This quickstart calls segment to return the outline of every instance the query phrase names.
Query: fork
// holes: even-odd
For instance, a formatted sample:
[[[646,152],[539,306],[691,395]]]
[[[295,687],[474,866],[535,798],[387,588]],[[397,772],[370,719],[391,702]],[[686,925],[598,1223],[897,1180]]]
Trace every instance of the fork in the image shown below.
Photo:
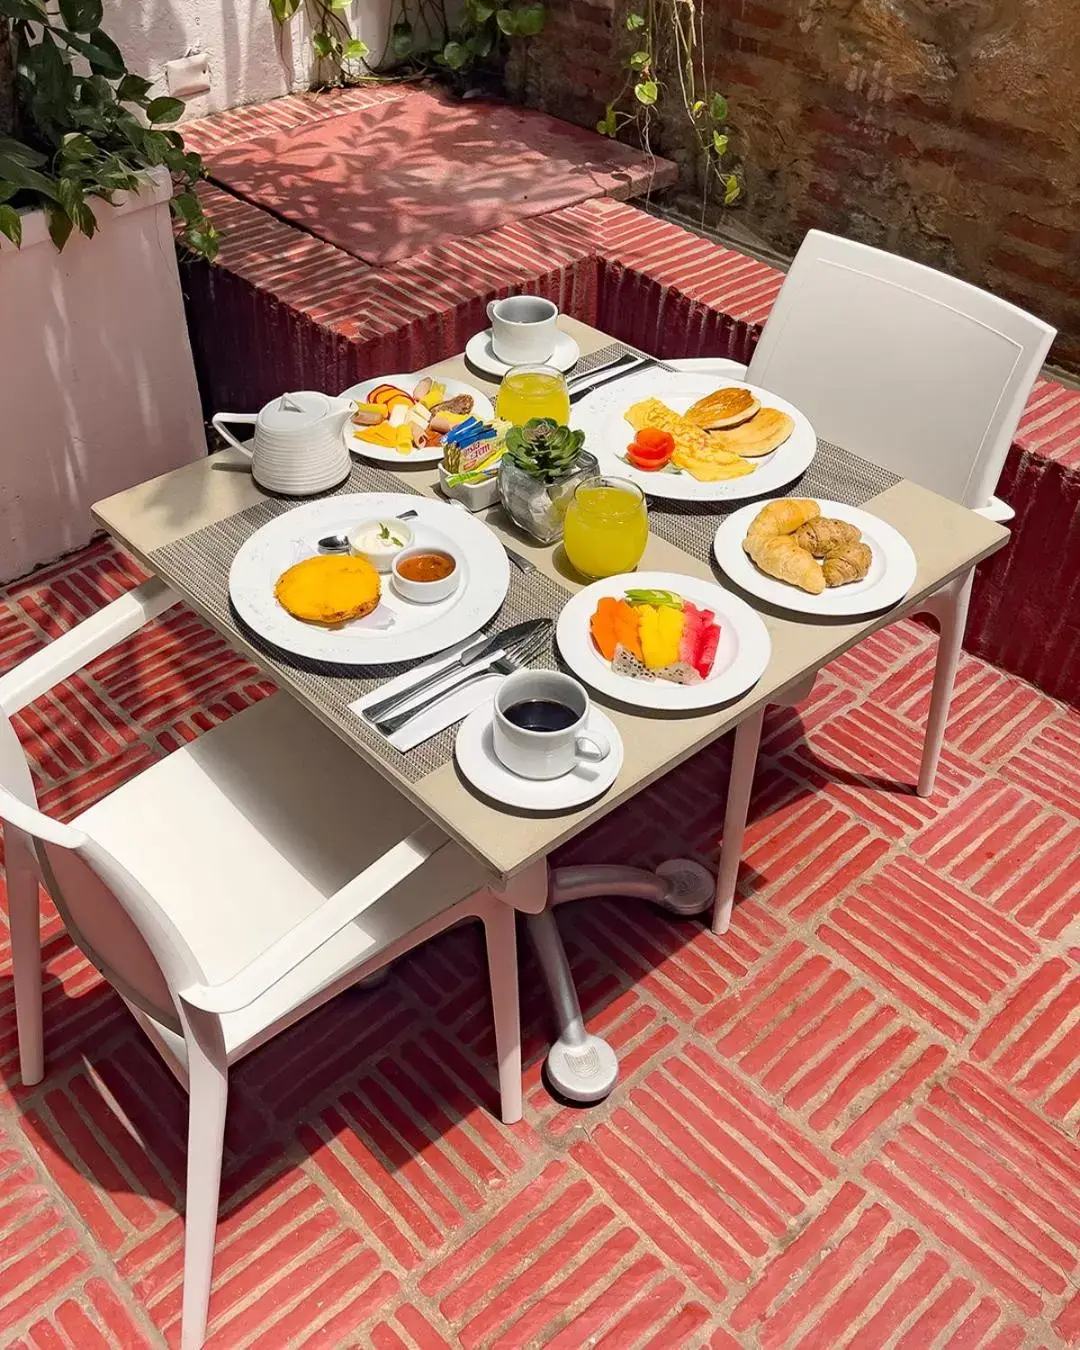
[[[412,706],[407,710],[372,722],[373,727],[387,737],[402,729],[417,716],[447,696],[494,672],[505,675],[511,674],[520,669],[541,650],[550,637],[551,624],[530,638],[518,642],[506,650],[502,656],[475,669],[470,668],[454,683],[444,687],[422,702]]]
[[[536,574],[539,570],[534,563],[523,555],[511,549],[504,544],[504,548],[508,557],[524,575],[531,575]]]
[[[583,387],[576,386],[569,394],[569,403],[574,404],[601,387],[630,375],[661,366],[661,362],[653,358],[646,357],[633,364],[628,365],[605,378]]]

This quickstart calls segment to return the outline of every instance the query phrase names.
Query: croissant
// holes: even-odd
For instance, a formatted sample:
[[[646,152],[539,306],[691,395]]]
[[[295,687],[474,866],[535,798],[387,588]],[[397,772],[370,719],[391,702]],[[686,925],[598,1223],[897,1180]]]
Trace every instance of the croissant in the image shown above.
[[[777,499],[766,504],[750,524],[743,545],[745,550],[751,554],[751,543],[756,540],[791,534],[809,522],[820,516],[820,506],[811,499]]]
[[[829,554],[822,565],[821,572],[825,583],[830,587],[840,586],[862,580],[868,573],[872,560],[872,550],[863,542],[857,541],[841,547]]]
[[[812,594],[819,594],[826,588],[822,568],[807,551],[799,546],[790,534],[744,540],[744,545],[752,560],[763,572],[775,578],[795,585]]]
[[[862,535],[857,527],[845,521],[833,518],[818,517],[799,528],[795,533],[794,538],[798,544],[819,559],[833,555],[837,550],[859,541]]]

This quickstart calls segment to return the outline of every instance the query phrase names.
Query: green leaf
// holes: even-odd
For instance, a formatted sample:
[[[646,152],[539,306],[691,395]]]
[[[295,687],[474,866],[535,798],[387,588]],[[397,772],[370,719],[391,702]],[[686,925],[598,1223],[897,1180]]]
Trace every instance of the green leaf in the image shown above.
[[[638,71],[642,71],[646,69],[650,62],[650,53],[645,50],[640,50],[633,53],[629,59],[628,65],[631,70]]]
[[[52,30],[70,47],[86,58],[93,73],[112,79],[120,78],[126,73],[123,57],[116,45],[99,29],[93,31],[88,42],[65,29],[53,28]]]
[[[541,32],[544,26],[545,16],[545,10],[543,4],[531,4],[519,8],[516,12],[516,30],[518,35],[526,37],[535,36]]]
[[[116,89],[116,98],[121,101],[139,102],[146,97],[152,86],[151,81],[139,76],[131,74],[126,74],[119,83]]]
[[[339,55],[341,51],[340,41],[334,36],[325,32],[316,32],[312,37],[312,46],[316,56],[322,59],[328,59],[335,55]]]
[[[62,251],[71,234],[74,223],[66,212],[52,203],[47,203],[45,208],[47,217],[49,234],[56,248]]]
[[[496,17],[496,22],[501,32],[508,36],[513,36],[517,30],[517,21],[514,12],[505,8],[497,10]]]
[[[467,48],[461,43],[452,41],[446,44],[442,51],[442,55],[446,65],[453,70],[460,70],[468,61],[470,55]]]
[[[725,189],[724,194],[724,205],[729,206],[742,194],[738,180],[734,174],[726,176],[724,180]]]
[[[606,108],[604,118],[597,122],[596,129],[599,134],[611,137],[615,137],[617,133],[617,127],[615,110],[613,105],[609,104]]]
[[[330,10],[336,12],[341,12],[347,10],[350,6],[352,0],[325,0],[329,5]]]
[[[714,121],[723,122],[728,117],[728,106],[726,98],[722,95],[717,93],[712,95],[709,106],[710,115]]]
[[[413,44],[413,32],[411,24],[403,21],[396,23],[393,27],[389,45],[391,53],[396,57],[403,58],[411,52]]]
[[[657,101],[659,90],[657,82],[653,80],[639,82],[634,87],[635,96],[641,104],[648,107],[654,105]]]
[[[281,24],[287,23],[296,13],[300,7],[301,0],[270,0],[270,7],[274,18]]]
[[[370,46],[360,39],[354,38],[346,41],[343,51],[344,58],[347,60],[361,60],[368,56],[370,52]]]
[[[64,137],[61,149],[61,157],[66,161],[76,161],[94,159],[98,153],[98,148],[89,137],[81,133],[70,133]]]
[[[43,22],[46,18],[44,7],[35,0],[4,0],[0,7],[0,16],[35,23]]]
[[[146,108],[147,117],[152,124],[167,124],[177,121],[183,114],[185,110],[185,104],[181,99],[168,97],[159,97],[150,101]]]
[[[729,143],[729,139],[728,135],[713,131],[713,148],[718,156],[722,156],[726,153]]]
[[[697,118],[705,111],[706,105],[703,100],[699,99],[693,102],[690,108],[691,117]]]
[[[59,0],[60,14],[67,28],[79,33],[89,33],[98,28],[102,21],[103,11],[101,0]]]
[[[11,137],[0,135],[0,157],[11,161],[26,168],[37,168],[47,163],[47,157],[29,146]]]
[[[646,18],[641,14],[636,12],[632,12],[627,15],[625,23],[628,31],[635,31],[644,28],[646,23]]]
[[[494,44],[494,38],[490,26],[486,27],[470,36],[466,43],[469,52],[482,60],[490,54]]]
[[[473,0],[471,7],[472,15],[475,21],[479,26],[485,23],[496,13],[496,6],[486,0]]]
[[[13,208],[7,205],[0,205],[0,233],[6,236],[17,246],[21,245],[22,235],[21,215]]]

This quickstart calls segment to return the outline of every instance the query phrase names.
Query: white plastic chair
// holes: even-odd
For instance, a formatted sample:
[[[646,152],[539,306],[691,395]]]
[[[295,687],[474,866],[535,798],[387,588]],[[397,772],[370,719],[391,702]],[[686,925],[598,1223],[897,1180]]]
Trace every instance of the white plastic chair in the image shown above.
[[[39,932],[38,880],[48,889],[75,942],[117,990],[189,1094],[182,1348],[196,1350],[204,1341],[212,1276],[229,1066],[317,1007],[434,934],[465,919],[478,917],[485,926],[504,1122],[521,1117],[520,1047],[514,910],[485,889],[483,869],[291,698],[274,694],[162,760],[65,825],[38,811],[29,768],[8,718],[177,601],[161,582],[151,581],[112,603],[0,679],[0,816],[3,820],[21,1072],[25,1083],[40,1082],[44,1072]]]
[[[992,495],[1030,392],[1056,333],[1048,324],[980,289],[902,257],[812,230],[794,259],[744,378],[789,400],[807,414],[820,437],[1002,523],[1014,512]],[[971,569],[904,614],[927,613],[937,618],[941,632],[917,791],[925,797],[933,792],[966,621],[973,576]],[[761,727],[761,714],[744,721],[737,731],[712,929],[723,933],[729,922]],[[810,689],[791,690],[787,703],[801,701]],[[733,377],[730,361],[716,365],[718,375]]]

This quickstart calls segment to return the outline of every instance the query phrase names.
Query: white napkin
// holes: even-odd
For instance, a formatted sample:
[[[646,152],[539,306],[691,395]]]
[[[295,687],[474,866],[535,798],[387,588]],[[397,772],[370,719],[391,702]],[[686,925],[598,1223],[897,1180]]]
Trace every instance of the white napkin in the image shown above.
[[[495,671],[484,677],[476,679],[447,695],[386,739],[400,751],[407,751],[428,740],[446,728],[462,720],[476,708],[492,698],[495,690],[504,676]],[[405,690],[435,670],[449,668],[465,645],[475,640],[475,634],[432,660],[390,681],[350,704],[350,711],[361,717],[367,706]],[[419,703],[432,696],[438,689],[428,689],[420,693],[408,704],[403,704],[395,712],[404,711],[413,703]]]

